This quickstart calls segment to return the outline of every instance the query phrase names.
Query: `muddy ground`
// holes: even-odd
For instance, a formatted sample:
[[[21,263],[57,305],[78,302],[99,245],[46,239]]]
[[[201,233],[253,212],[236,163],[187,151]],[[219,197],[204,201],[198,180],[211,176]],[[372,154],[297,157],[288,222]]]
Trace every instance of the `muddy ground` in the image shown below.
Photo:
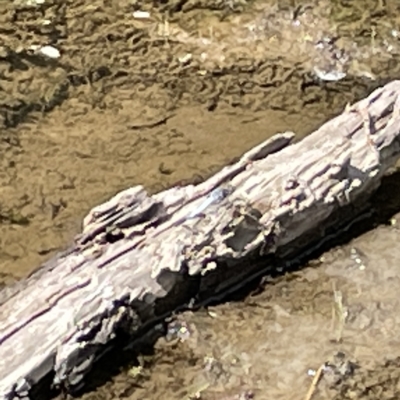
[[[136,1],[35,1],[17,0],[0,6],[0,220],[1,226],[0,271],[3,284],[22,278],[70,242],[77,233],[83,216],[93,207],[126,187],[142,183],[151,193],[180,182],[199,181],[275,132],[291,130],[304,137],[350,103],[370,93],[374,88],[400,76],[400,6],[397,1],[321,1],[317,2],[224,0]],[[103,369],[109,381],[81,396],[85,398],[174,399],[284,399],[305,398],[315,370],[331,359],[312,398],[393,399],[400,397],[400,343],[397,337],[400,305],[397,297],[400,274],[397,267],[399,233],[394,216],[400,209],[396,194],[400,190],[396,177],[387,182],[374,202],[379,218],[369,221],[365,228],[310,262],[299,271],[266,280],[254,293],[197,313],[179,316],[180,329],[170,328],[179,336],[170,342],[163,338],[138,361],[130,354]],[[48,45],[60,50],[60,58],[47,58],[40,54],[40,46]],[[138,18],[134,11],[149,11],[149,18]]]

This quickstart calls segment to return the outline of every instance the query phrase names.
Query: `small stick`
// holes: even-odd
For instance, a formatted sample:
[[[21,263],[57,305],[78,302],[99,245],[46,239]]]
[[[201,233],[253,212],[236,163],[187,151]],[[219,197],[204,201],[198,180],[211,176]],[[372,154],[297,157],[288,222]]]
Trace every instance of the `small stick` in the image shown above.
[[[314,394],[321,379],[325,368],[325,364],[322,364],[318,369],[312,381],[308,391],[304,399],[305,400],[311,400]]]

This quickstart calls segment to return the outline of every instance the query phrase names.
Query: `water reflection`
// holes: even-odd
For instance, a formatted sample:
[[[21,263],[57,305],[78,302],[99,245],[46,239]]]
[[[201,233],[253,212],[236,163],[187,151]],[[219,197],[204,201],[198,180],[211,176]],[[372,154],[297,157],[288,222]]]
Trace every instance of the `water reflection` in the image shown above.
[[[317,79],[332,82],[341,80],[349,75],[373,79],[377,78],[371,67],[379,64],[384,65],[391,58],[400,54],[400,46],[396,20],[387,18],[384,24],[372,26],[365,16],[365,8],[361,9],[360,20],[343,27],[344,14],[332,1],[320,1],[315,4],[301,5],[294,7],[284,7],[278,2],[258,1],[244,12],[226,19],[222,22],[213,18],[203,18],[193,26],[187,27],[165,21],[158,23],[154,33],[158,36],[187,45],[184,54],[180,59],[196,63],[205,70],[225,67],[231,65],[233,58],[250,54],[257,59],[262,60],[283,57],[286,61],[305,66]],[[353,33],[359,29],[364,32],[358,36]],[[366,32],[370,39],[365,41]]]
[[[400,231],[396,225],[399,214],[390,219],[391,223],[379,226],[339,247],[326,251],[318,260],[302,270],[269,280],[262,290],[249,295],[242,301],[210,307],[205,311],[181,313],[170,327],[170,331],[179,339],[175,349],[177,355],[191,354],[192,359],[197,360],[186,372],[185,382],[196,389],[198,399],[236,399],[248,392],[255,398],[293,399],[304,398],[310,399],[318,392],[318,398],[331,399],[335,394],[348,388],[357,371],[381,364],[386,359],[393,360],[400,356],[400,341],[397,327],[400,322],[400,299],[398,295],[400,284],[400,270],[398,266]],[[357,375],[357,379],[362,380],[364,375]],[[158,349],[163,347],[161,338]]]

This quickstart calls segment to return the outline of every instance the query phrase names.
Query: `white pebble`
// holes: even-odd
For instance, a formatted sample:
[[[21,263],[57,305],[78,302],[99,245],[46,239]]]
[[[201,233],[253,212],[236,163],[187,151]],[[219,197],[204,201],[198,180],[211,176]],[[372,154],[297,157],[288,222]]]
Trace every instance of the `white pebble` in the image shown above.
[[[326,72],[322,70],[317,67],[314,67],[314,72],[318,78],[324,81],[330,81],[328,82],[338,81],[346,77],[346,73],[338,71],[334,71]]]
[[[316,375],[316,371],[313,369],[309,369],[307,372],[308,375],[313,377],[314,376]]]
[[[133,12],[133,17],[137,19],[146,19],[150,18],[150,13],[146,11],[137,11]]]
[[[40,47],[37,52],[47,57],[54,59],[56,59],[60,57],[60,53],[59,50],[52,46],[47,45],[42,47]]]
[[[179,57],[178,58],[179,62],[183,64],[186,64],[190,62],[192,58],[192,54],[188,53]]]

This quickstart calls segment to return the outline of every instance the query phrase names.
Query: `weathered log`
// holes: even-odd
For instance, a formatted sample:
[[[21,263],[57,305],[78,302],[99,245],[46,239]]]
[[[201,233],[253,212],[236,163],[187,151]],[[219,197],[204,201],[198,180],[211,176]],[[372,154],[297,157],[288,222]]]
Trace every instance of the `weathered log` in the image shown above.
[[[253,270],[248,260],[261,255],[290,253],[293,245],[312,232],[323,235],[325,228],[337,223],[337,212],[366,198],[378,187],[384,174],[400,156],[400,81],[394,81],[372,93],[369,97],[350,107],[302,141],[292,144],[293,133],[279,134],[246,153],[236,164],[226,167],[205,182],[195,186],[176,187],[151,196],[140,186],[123,191],[109,201],[93,209],[84,220],[82,232],[70,249],[49,261],[27,279],[0,293],[0,398],[29,397],[29,389],[48,373],[54,371],[54,383],[68,386],[80,383],[95,359],[119,328],[133,335],[145,324],[157,319],[199,293],[217,292],[237,283]],[[222,275],[215,275],[214,271],[223,271]],[[189,284],[194,277],[196,285]]]

